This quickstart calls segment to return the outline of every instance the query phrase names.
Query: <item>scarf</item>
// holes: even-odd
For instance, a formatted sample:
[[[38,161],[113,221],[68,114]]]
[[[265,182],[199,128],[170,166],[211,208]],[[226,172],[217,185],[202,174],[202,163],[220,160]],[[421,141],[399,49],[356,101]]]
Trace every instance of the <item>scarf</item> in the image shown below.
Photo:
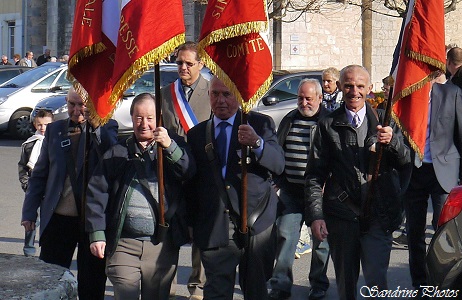
[[[36,141],[31,152],[27,166],[31,169],[33,169],[38,159],[41,149],[44,137],[44,135],[41,135],[37,130],[34,135],[24,142],[24,144]]]

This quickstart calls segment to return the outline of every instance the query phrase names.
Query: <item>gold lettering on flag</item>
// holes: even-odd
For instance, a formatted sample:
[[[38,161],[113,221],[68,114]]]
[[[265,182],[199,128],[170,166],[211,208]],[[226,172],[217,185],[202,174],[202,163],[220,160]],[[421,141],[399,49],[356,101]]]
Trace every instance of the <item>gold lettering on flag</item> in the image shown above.
[[[131,59],[134,53],[139,51],[139,49],[137,45],[136,44],[136,40],[133,36],[133,32],[130,30],[129,25],[126,21],[125,23],[124,17],[122,14],[121,17],[120,21],[121,25],[119,29],[119,37],[120,35],[122,41],[125,45],[126,50],[128,50],[128,55]]]
[[[221,13],[223,12],[226,7],[228,3],[226,0],[217,0],[217,2],[214,7],[215,8],[212,12],[212,17],[216,19],[218,19],[221,17]]]
[[[92,18],[88,16],[87,15],[87,11],[90,15],[92,11],[93,13],[95,9],[92,7],[90,6],[92,5],[97,1],[95,0],[89,0],[89,1],[85,3],[84,13],[83,13],[81,25],[84,26],[86,22],[90,28],[92,24]]]
[[[265,50],[263,39],[261,37],[257,37],[259,38],[249,40],[249,41],[244,42],[237,45],[232,44],[228,44],[227,49],[227,57],[230,58],[244,56],[251,53],[252,52],[254,53],[258,51],[262,51]]]

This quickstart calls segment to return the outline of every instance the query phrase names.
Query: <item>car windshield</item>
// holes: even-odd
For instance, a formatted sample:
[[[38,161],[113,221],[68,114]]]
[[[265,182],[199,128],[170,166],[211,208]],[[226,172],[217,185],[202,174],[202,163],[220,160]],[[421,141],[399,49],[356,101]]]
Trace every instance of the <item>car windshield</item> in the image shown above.
[[[59,68],[59,65],[50,65],[46,66],[43,66],[31,69],[30,71],[21,74],[15,77],[1,85],[0,87],[24,87],[29,85],[42,78],[48,74]]]
[[[134,84],[129,87],[132,90],[137,94],[145,93],[146,92],[150,93],[154,93],[154,72],[148,71],[143,74],[138,80],[136,80]],[[161,71],[161,88],[169,84],[178,78],[178,74],[176,70],[171,72],[167,71]]]

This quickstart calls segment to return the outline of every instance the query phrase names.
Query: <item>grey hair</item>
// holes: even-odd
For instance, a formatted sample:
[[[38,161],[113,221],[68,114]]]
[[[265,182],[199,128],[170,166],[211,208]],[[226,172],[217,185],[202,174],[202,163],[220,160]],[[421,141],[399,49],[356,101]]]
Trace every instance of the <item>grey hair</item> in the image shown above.
[[[301,87],[306,83],[309,83],[314,85],[315,87],[315,91],[317,96],[322,95],[322,88],[320,83],[319,80],[312,78],[305,78],[301,80],[298,87],[298,92],[299,92]]]

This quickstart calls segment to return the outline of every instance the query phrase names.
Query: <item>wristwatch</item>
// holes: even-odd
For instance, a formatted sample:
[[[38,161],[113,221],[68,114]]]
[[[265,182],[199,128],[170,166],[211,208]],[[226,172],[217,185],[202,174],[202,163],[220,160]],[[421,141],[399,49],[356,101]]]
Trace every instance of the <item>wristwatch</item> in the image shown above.
[[[251,147],[253,148],[251,149],[257,149],[261,146],[261,142],[262,142],[260,137],[258,137],[258,138]]]

